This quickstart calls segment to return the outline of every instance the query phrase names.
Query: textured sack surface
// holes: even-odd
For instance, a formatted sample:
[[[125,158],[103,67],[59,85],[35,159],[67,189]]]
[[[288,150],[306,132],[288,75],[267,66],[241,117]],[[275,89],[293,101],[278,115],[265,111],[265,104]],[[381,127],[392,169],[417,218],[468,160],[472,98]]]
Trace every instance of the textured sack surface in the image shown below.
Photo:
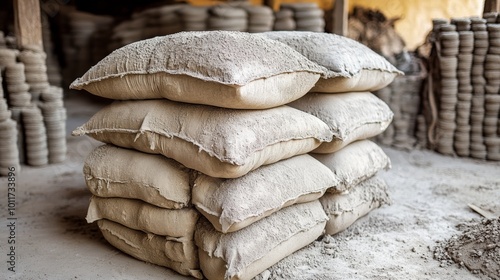
[[[199,269],[198,250],[193,241],[188,241],[180,242],[169,239],[165,237],[131,229],[114,222],[106,220],[99,220],[97,223],[104,237],[111,245],[124,252],[138,259],[158,265],[167,267],[181,274],[195,277],[199,279],[203,278],[202,274]]]
[[[159,207],[165,208],[176,209],[186,207],[190,205],[191,197],[191,189],[190,182],[194,176],[193,172],[176,162],[159,155],[155,155],[147,154],[132,150],[120,148],[110,145],[104,145],[97,148],[89,154],[84,164],[83,171],[88,188],[95,195],[101,197],[116,197],[138,199]]]
[[[342,93],[333,95],[317,93],[310,93],[298,100],[288,105],[311,114],[322,120],[327,124],[334,135],[333,141],[325,143],[312,152],[319,153],[331,153],[339,150],[354,141],[373,137],[383,132],[388,126],[392,120],[393,114],[387,104],[374,95],[369,92],[352,92],[348,93]]]
[[[322,234],[327,218],[320,203],[316,200],[311,202],[298,204],[287,207],[251,225],[236,232],[223,234],[215,230],[211,224],[205,218],[200,218],[195,235],[195,241],[200,253],[200,266],[204,274],[209,280],[218,279],[251,279],[275,263],[312,242]]]
[[[383,179],[376,177],[372,177],[352,188],[348,193],[342,194],[338,194],[326,193],[320,200],[322,205],[329,218],[329,219],[326,225],[326,234],[332,235],[344,230],[354,223],[355,221],[364,216],[373,210],[380,207],[385,204],[390,204],[390,199],[387,190],[387,184]]]
[[[196,178],[192,194],[192,202],[217,230],[224,233],[237,231],[285,207],[298,203],[302,203],[316,200],[323,195],[328,188],[337,185],[338,179],[334,176],[332,171],[309,155],[302,155],[264,166],[250,172],[242,177],[234,179],[227,179],[213,178],[202,174]]]
[[[323,73],[315,88],[312,89],[313,92],[338,92],[361,91],[373,91],[384,87],[391,83],[394,78],[402,73],[398,70],[384,58],[366,46],[354,40],[338,35],[320,32],[303,32],[278,31],[262,33],[266,37],[284,43],[296,50],[312,61],[324,67],[328,70]]]
[[[168,209],[157,207],[139,200],[122,198],[101,198],[94,195],[91,199],[86,218],[87,222],[91,223],[97,220],[106,219],[120,224],[132,229],[148,232],[159,235],[171,237],[174,240],[192,240],[196,222],[199,218],[199,214],[194,208],[174,209]]]
[[[74,135],[88,135],[100,141],[149,153],[159,153],[176,160],[185,166],[199,171],[212,177],[225,178],[234,178],[239,177],[262,165],[271,163],[300,154],[304,154],[318,147],[322,141],[330,141],[332,135],[325,123],[313,116],[287,106],[283,106],[265,110],[241,110],[225,109],[201,105],[194,105],[163,100],[147,100],[145,101],[126,101],[116,102],[106,107],[97,113],[85,124],[74,131]]]
[[[211,105],[230,108],[245,108],[249,109],[268,108],[285,104],[302,96],[311,89],[325,70],[320,66],[310,61],[291,48],[279,42],[243,32],[219,31],[203,31],[199,32],[183,32],[136,42],[116,50],[90,69],[82,77],[75,80],[70,87],[74,89],[84,89],[94,94],[113,99],[148,99],[165,98],[178,101]]]
[[[391,168],[391,163],[390,159],[378,145],[369,140],[359,140],[348,145],[344,148],[336,152],[329,154],[310,154],[315,158],[329,168],[335,175],[339,182],[337,185],[327,190],[336,193],[348,191],[348,190],[374,175],[381,170]]]

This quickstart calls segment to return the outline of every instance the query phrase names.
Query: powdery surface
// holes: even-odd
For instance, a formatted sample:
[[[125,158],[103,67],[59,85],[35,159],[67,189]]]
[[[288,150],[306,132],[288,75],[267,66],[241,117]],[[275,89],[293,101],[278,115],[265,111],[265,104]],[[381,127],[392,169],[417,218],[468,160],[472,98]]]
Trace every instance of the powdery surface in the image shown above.
[[[456,235],[460,236],[463,232],[457,225],[467,223],[473,219],[478,223],[481,217],[466,206],[469,202],[493,213],[500,214],[500,163],[495,163],[448,157],[428,151],[401,152],[390,148],[384,148],[392,161],[393,169],[381,174],[387,181],[393,204],[376,210],[356,223],[346,231],[333,237],[322,238],[272,267],[263,275],[268,279],[464,279],[489,279],[482,274],[474,274],[454,263],[444,264],[433,258],[435,247]],[[0,218],[3,224],[0,228],[0,279],[170,279],[175,280],[192,278],[180,276],[167,269],[136,260],[113,248],[104,241],[96,225],[84,222],[90,194],[86,188],[82,173],[83,159],[98,143],[86,137],[69,137],[69,159],[62,164],[41,168],[25,168],[17,177],[17,221],[16,236],[17,274],[12,274],[7,269],[6,259],[7,249],[6,204],[7,190],[5,177],[0,178]],[[80,99],[67,101],[69,116],[68,131],[85,122],[96,109]]]
[[[442,267],[453,263],[457,263],[465,267],[475,273],[482,273],[494,279],[500,279],[500,218],[495,219],[485,219],[480,222],[473,222],[461,224],[457,226],[461,231],[460,235],[455,235],[445,242],[439,244],[435,250],[435,259],[442,261]]]

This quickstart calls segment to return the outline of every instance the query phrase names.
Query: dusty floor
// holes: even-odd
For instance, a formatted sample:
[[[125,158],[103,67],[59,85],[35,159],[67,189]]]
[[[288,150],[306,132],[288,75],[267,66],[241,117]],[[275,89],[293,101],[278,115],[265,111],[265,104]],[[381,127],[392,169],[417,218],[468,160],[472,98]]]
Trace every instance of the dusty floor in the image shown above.
[[[393,204],[376,210],[339,235],[321,239],[277,264],[256,278],[263,279],[489,279],[481,274],[474,274],[454,263],[434,260],[433,253],[436,245],[447,240],[460,232],[458,225],[474,219],[478,221],[481,216],[471,210],[466,204],[471,203],[500,216],[500,163],[487,162],[447,157],[428,151],[417,150],[406,152],[384,147],[393,162],[393,169],[382,174],[389,184]],[[190,279],[179,276],[167,269],[138,261],[120,252],[107,244],[98,231],[96,224],[87,224],[84,219],[90,195],[85,186],[81,172],[83,159],[98,143],[86,137],[69,137],[68,142],[70,150],[66,163],[40,168],[26,167],[16,175],[15,243],[15,274],[9,271],[8,256],[10,252],[7,204],[7,178],[0,178],[0,279]],[[68,132],[87,120],[98,108],[86,99],[72,97],[67,102],[69,115]]]

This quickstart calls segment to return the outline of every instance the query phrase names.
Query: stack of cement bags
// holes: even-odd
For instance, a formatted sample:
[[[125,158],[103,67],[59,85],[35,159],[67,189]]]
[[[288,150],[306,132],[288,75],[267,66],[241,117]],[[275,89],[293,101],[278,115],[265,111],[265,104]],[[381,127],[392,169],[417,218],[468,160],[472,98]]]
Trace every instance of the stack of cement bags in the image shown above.
[[[167,6],[157,7],[146,10],[141,13],[141,16],[146,18],[146,23],[145,28],[143,31],[145,38],[150,38],[155,36],[159,36],[179,32],[182,30],[182,25],[177,11],[184,6],[182,5],[169,5]]]
[[[436,138],[436,148],[439,153],[481,159],[500,160],[500,124],[499,120],[500,100],[500,42],[500,21],[496,14],[489,14],[487,18],[453,18],[451,22],[434,20],[434,28],[435,48],[437,53],[436,60],[440,67],[436,68],[432,77],[440,83],[435,88],[436,98],[438,102],[438,126],[435,132]]]
[[[345,229],[357,219],[383,204],[389,202],[386,185],[382,179],[374,178],[379,170],[390,168],[390,160],[378,146],[366,139],[377,136],[385,130],[392,120],[393,114],[388,105],[368,91],[378,90],[390,84],[400,72],[386,60],[366,47],[350,39],[330,34],[310,32],[270,32],[263,34],[267,37],[284,43],[298,51],[311,60],[326,68],[321,78],[308,94],[288,105],[309,113],[323,120],[329,127],[334,136],[332,141],[322,144],[312,152],[315,157],[332,171],[340,182],[329,190],[320,200],[329,218],[326,229],[326,234],[334,234]]]
[[[88,157],[84,166],[85,179],[89,188],[93,195],[89,207],[87,218],[89,222],[97,221],[104,236],[112,245],[137,258],[155,264],[168,267],[184,275],[191,275],[201,280],[202,276],[199,270],[198,253],[193,240],[194,230],[199,214],[190,205],[192,172],[173,160],[157,155],[153,155],[109,145],[104,145],[94,150]]]
[[[305,154],[318,147],[322,142],[332,140],[328,126],[316,117],[284,105],[304,95],[318,81],[322,69],[292,49],[278,42],[247,33],[214,31],[210,32],[185,32],[138,42],[117,50],[104,59],[71,86],[114,99],[155,99],[144,100],[118,101],[99,112],[87,123],[73,133],[78,135],[87,134],[98,140],[126,148],[131,148],[144,157],[149,156],[138,152],[161,154],[180,167],[195,170],[201,173],[195,181],[196,205],[209,216],[198,220],[194,241],[199,249],[199,264],[188,263],[186,259],[175,262],[181,266],[189,266],[189,272],[172,265],[174,261],[167,251],[160,255],[171,262],[155,262],[155,244],[136,242],[138,234],[147,234],[155,240],[172,240],[166,230],[161,233],[133,224],[132,214],[138,212],[124,206],[120,213],[132,212],[122,219],[113,219],[114,226],[121,229],[109,229],[109,217],[102,215],[89,216],[89,220],[104,218],[99,226],[110,243],[135,257],[169,267],[181,273],[201,278],[200,268],[209,280],[236,276],[249,279],[289,254],[312,242],[322,234],[327,219],[318,199],[335,181],[333,174],[318,162]],[[230,218],[221,212],[219,227],[209,222],[218,220],[217,212],[211,209],[209,196],[216,197],[209,189],[232,182],[240,188],[234,195],[243,195],[254,187],[268,187],[267,191],[247,203],[230,212]],[[279,196],[280,191],[290,188],[289,169],[301,170],[305,167],[313,173],[305,177],[312,179],[293,182],[296,189]],[[169,223],[164,226],[181,230],[183,226],[195,227],[196,218],[190,223]],[[99,177],[91,171],[96,167],[87,164],[86,178]],[[232,198],[219,195],[218,204],[230,204]],[[279,211],[284,204],[290,205],[299,200],[305,204]],[[137,194],[129,194],[128,199],[142,199]],[[303,192],[308,187],[314,191],[313,196]],[[129,172],[117,166],[116,174]],[[294,178],[300,179],[305,175],[297,171]],[[183,236],[191,245],[193,236]],[[159,194],[154,192],[149,199],[156,199]],[[192,207],[188,196],[185,207]],[[292,157],[302,155],[305,162]],[[240,221],[240,217],[250,217],[249,221]],[[193,183],[188,176],[185,184]],[[128,87],[128,83],[135,83],[136,87]],[[141,176],[151,176],[143,170]],[[147,201],[143,207],[153,207]],[[102,204],[100,212],[109,206]],[[312,166],[323,168],[316,172]],[[111,157],[116,161],[131,162]],[[111,164],[99,158],[106,166]],[[320,180],[320,186],[311,185]],[[258,262],[263,256],[266,263]],[[219,42],[226,42],[221,49]],[[263,164],[267,169],[261,170]]]
[[[41,92],[40,99],[37,105],[41,110],[46,133],[48,153],[48,162],[52,164],[63,162],[66,158],[67,149],[66,140],[66,110],[63,103],[63,91],[61,87],[51,86],[50,87]]]
[[[184,32],[134,43],[115,51],[73,82],[72,89],[84,89],[96,95],[118,100],[97,113],[85,124],[74,131],[73,135],[87,135],[108,144],[95,149],[87,159],[84,170],[87,184],[93,195],[87,218],[89,222],[97,220],[104,237],[113,245],[136,258],[168,267],[182,274],[211,279],[250,279],[280,260],[312,242],[324,233],[328,218],[324,209],[332,216],[340,216],[331,228],[345,228],[359,217],[388,201],[385,184],[374,176],[380,170],[391,166],[387,156],[373,143],[365,139],[383,131],[393,116],[386,105],[368,92],[322,95],[336,97],[328,104],[340,112],[334,121],[299,107],[318,94],[308,92],[312,89],[335,92],[331,89],[373,90],[389,84],[399,73],[384,60],[370,59],[359,54],[369,50],[352,41],[340,53],[357,47],[356,56],[344,54],[336,69],[328,69],[308,59],[324,52],[319,44],[308,58],[295,49],[274,39],[273,32],[262,35],[226,31]],[[327,42],[333,49],[346,43],[342,37],[324,34],[332,40]],[[312,32],[293,38],[302,45],[309,41]],[[350,207],[357,208],[350,217],[331,210],[340,208],[352,214]],[[328,151],[325,158],[314,159],[312,152]],[[352,111],[355,103],[368,109],[357,114]],[[174,241],[185,249],[173,252]],[[190,213],[190,218],[181,218],[179,210]],[[362,168],[350,169],[348,161]],[[347,194],[355,185],[358,191]],[[329,189],[333,198],[324,195]],[[355,65],[351,70],[343,64]],[[344,125],[345,118],[353,120]],[[165,199],[172,202],[160,204]]]

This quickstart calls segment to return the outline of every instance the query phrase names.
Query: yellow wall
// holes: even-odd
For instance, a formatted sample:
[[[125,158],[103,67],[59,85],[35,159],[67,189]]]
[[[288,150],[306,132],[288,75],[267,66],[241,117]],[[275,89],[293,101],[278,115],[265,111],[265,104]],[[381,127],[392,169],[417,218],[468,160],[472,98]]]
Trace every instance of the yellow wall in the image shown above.
[[[461,17],[478,16],[482,15],[484,4],[484,0],[418,0],[414,1],[410,0],[349,0],[349,6],[351,10],[356,5],[374,9],[378,9],[390,18],[395,17],[401,17],[402,19],[396,23],[396,29],[405,41],[409,50],[413,50],[423,43],[428,33],[432,28],[432,18],[440,18],[449,19],[453,17]]]

